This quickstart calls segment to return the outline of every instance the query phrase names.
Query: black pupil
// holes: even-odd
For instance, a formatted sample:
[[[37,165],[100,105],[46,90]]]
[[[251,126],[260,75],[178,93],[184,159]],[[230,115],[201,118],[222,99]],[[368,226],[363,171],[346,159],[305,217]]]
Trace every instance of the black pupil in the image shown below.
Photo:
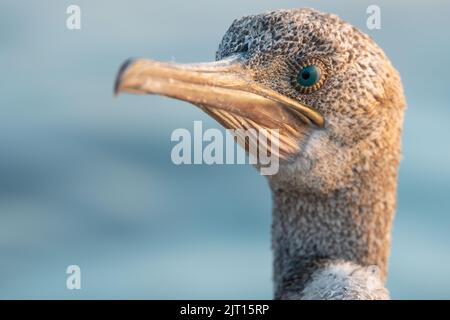
[[[301,75],[304,80],[307,80],[310,76],[310,72],[306,70],[304,70]]]

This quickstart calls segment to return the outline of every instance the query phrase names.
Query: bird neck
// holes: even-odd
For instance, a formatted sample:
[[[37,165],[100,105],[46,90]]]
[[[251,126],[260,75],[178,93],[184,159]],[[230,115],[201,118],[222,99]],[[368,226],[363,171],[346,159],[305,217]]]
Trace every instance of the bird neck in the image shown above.
[[[364,169],[360,170],[362,163],[356,164],[352,169],[355,173],[345,185],[331,191],[323,192],[313,191],[309,188],[282,187],[278,184],[271,183],[273,206],[272,244],[274,252],[274,267],[275,299],[301,298],[329,298],[329,288],[324,287],[320,289],[321,285],[334,287],[335,293],[342,290],[340,298],[380,297],[384,299],[388,296],[383,284],[387,273],[387,261],[389,253],[391,224],[396,204],[396,187],[398,155],[379,157],[364,162]]]

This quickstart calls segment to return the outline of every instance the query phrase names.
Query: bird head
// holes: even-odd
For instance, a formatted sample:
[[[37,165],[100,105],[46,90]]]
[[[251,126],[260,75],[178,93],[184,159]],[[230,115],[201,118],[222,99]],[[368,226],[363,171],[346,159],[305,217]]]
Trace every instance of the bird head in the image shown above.
[[[192,64],[165,63],[142,59],[129,60],[121,68],[116,81],[115,92],[120,92],[157,94],[187,101],[199,107],[225,127],[231,129],[276,129],[279,133],[277,144],[281,163],[279,173],[269,179],[277,182],[324,189],[336,188],[338,181],[345,182],[350,172],[354,173],[356,163],[363,164],[368,152],[391,147],[397,143],[401,122],[404,100],[400,78],[383,52],[372,39],[336,16],[311,9],[295,9],[277,11],[244,17],[234,21],[220,43],[215,62]]]

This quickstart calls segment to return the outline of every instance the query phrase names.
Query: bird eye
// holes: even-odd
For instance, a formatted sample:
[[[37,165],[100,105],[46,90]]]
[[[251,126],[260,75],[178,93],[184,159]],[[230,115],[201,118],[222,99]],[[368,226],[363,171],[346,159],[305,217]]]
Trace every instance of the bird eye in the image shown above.
[[[297,80],[298,84],[304,87],[310,87],[318,83],[320,79],[321,75],[320,70],[317,66],[313,65],[310,65],[303,67],[300,71],[297,76]]]
[[[323,63],[315,59],[310,61],[305,61],[302,63],[295,63],[294,65],[296,72],[295,76],[292,80],[294,86],[302,93],[306,94],[311,93],[321,88],[325,80],[326,73],[326,69]]]

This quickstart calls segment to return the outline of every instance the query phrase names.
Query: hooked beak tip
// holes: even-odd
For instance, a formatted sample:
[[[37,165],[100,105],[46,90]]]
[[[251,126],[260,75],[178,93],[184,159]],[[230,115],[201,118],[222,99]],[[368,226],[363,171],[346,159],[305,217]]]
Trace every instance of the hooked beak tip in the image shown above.
[[[133,64],[136,60],[135,58],[129,58],[122,64],[117,74],[114,85],[114,96],[116,96],[116,97],[120,94],[121,88],[122,79],[125,72],[128,68],[129,66]]]

